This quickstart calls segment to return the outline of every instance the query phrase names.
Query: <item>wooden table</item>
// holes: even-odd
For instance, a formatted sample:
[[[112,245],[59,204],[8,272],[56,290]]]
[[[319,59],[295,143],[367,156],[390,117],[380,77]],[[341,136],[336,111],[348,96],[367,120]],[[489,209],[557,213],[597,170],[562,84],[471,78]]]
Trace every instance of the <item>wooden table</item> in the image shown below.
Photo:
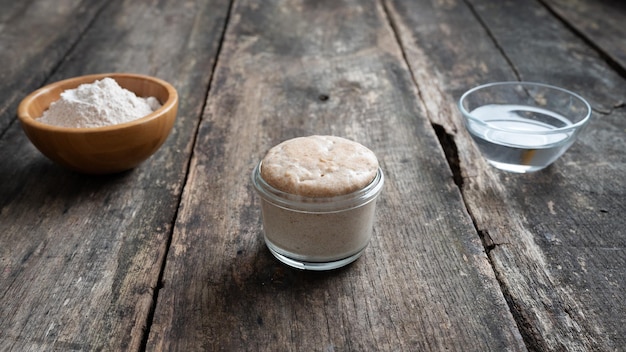
[[[626,4],[617,0],[448,0],[246,1],[242,0],[0,1],[0,30],[0,351],[235,350],[271,351],[626,351],[626,26]],[[379,201],[373,240],[362,258],[344,269],[322,273],[297,271],[278,263],[264,246],[258,197],[251,187],[250,171],[270,147],[288,138],[313,134],[332,134],[356,140],[376,152],[386,175],[385,189]],[[30,144],[16,119],[17,104],[31,91],[47,83],[74,76],[101,72],[133,72],[157,76],[175,85],[181,98],[177,122],[164,147],[136,169],[116,175],[95,177],[70,172],[49,161]],[[593,122],[572,148],[550,168],[533,174],[509,174],[487,166],[463,127],[455,104],[462,92],[478,84],[504,80],[539,81],[568,88],[586,97],[593,107]]]

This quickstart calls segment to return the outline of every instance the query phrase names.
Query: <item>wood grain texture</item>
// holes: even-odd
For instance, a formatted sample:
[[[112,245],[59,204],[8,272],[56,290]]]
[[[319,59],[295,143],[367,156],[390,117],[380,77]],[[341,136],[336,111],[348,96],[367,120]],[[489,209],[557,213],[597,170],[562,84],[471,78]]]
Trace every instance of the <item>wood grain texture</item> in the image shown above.
[[[501,292],[484,250],[465,208],[436,136],[420,104],[415,87],[382,6],[377,1],[333,1],[235,1],[194,150],[189,176],[183,195],[147,347],[148,350],[300,350],[304,351],[355,350],[432,351],[436,350],[477,351],[526,350]],[[263,242],[258,198],[249,182],[252,169],[270,147],[288,138],[313,134],[329,134],[351,138],[376,152],[386,176],[386,185],[379,202],[374,238],[363,257],[347,268],[327,273],[302,272],[287,268],[271,256]]]
[[[600,0],[596,1],[582,0],[544,0],[543,2],[574,29],[578,32],[589,42],[619,67],[613,67],[624,74],[626,71],[626,30],[626,3],[619,0]]]
[[[172,133],[162,148],[148,160],[132,171],[108,177],[90,177],[72,173],[53,164],[35,150],[17,124],[13,124],[0,139],[0,335],[0,350],[20,351],[31,350],[139,350],[144,342],[149,315],[154,306],[154,293],[167,249],[194,139],[229,5],[227,1],[207,1],[187,2],[115,1],[108,4],[86,31],[77,34],[82,38],[71,51],[57,56],[57,69],[50,80],[101,72],[136,72],[156,76],[173,84],[181,96],[179,114]],[[56,24],[59,30],[72,29],[72,22]],[[6,76],[12,67],[2,66],[0,70]],[[48,16],[54,16],[54,7],[45,8]],[[32,78],[40,73],[30,72]]]
[[[55,350],[229,350],[554,351],[623,351],[626,344],[626,220],[625,216],[626,126],[622,4],[612,0],[506,0],[281,0],[262,2],[217,0],[168,1],[0,1],[0,243],[0,351]],[[263,243],[259,201],[249,181],[252,169],[270,147],[289,138],[311,134],[334,134],[355,140],[376,151],[386,176],[373,240],[363,257],[348,267],[328,273],[311,273],[289,269],[273,258]],[[83,74],[114,71],[150,74],[174,84],[181,98],[179,113],[172,135],[154,156],[130,172],[104,177],[89,177],[69,172],[46,159],[28,142],[14,116],[20,98],[45,83]],[[595,109],[592,123],[574,146],[549,169],[530,175],[512,175],[488,167],[464,130],[455,103],[464,90],[480,83],[503,80],[533,80],[559,85],[584,95]]]
[[[617,351],[626,347],[626,305],[621,298],[626,290],[626,239],[624,176],[626,169],[624,153],[625,110],[620,107],[626,90],[624,79],[607,65],[599,54],[574,34],[542,5],[534,1],[512,2],[479,1],[419,2],[397,0],[387,2],[392,21],[396,27],[429,117],[435,123],[442,125],[458,154],[463,196],[474,221],[482,236],[490,258],[529,349],[540,351]],[[464,130],[454,103],[465,90],[482,82],[515,79],[545,82],[571,89],[588,98],[594,109],[594,119],[580,139],[564,156],[548,169],[534,174],[518,175],[500,172],[486,165]]]
[[[53,3],[43,0],[10,1],[2,0],[0,4],[0,60],[2,67],[0,71],[0,98],[0,138],[15,118],[15,111],[21,99],[31,91],[39,87],[55,68],[67,52],[79,39],[81,34],[104,6],[106,1],[68,1]]]

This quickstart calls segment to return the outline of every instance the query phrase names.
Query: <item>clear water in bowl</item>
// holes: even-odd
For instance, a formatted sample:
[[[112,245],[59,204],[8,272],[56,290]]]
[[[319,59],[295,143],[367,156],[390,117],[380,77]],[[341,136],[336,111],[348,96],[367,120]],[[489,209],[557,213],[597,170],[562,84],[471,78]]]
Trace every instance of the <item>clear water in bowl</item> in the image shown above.
[[[545,168],[558,158],[574,141],[572,130],[557,132],[555,130],[572,125],[568,119],[552,111],[530,106],[507,104],[483,105],[471,111],[472,118],[467,121],[467,127],[478,147],[489,163],[500,169],[520,173],[536,171]]]

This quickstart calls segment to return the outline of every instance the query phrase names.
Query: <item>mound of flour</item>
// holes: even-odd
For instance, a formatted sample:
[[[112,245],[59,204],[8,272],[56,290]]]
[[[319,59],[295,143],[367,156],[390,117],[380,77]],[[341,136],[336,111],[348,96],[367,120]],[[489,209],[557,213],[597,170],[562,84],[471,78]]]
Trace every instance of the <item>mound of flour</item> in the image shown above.
[[[58,101],[53,102],[37,121],[44,123],[63,127],[86,128],[100,127],[128,122],[145,116],[162,106],[155,97],[144,98],[136,96],[134,93],[119,86],[115,79],[107,78],[88,84],[83,84],[76,88],[64,91]]]

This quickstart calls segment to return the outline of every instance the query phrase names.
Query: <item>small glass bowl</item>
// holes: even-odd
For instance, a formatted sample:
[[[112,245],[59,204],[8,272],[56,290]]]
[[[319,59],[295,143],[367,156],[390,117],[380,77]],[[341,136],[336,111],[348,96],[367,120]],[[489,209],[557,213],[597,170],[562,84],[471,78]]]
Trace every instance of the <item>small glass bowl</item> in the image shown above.
[[[574,143],[579,134],[590,119],[591,108],[587,101],[579,95],[564,89],[540,83],[522,82],[499,82],[478,86],[464,93],[459,102],[459,108],[462,113],[466,127],[482,154],[490,164],[499,169],[511,172],[523,173],[541,170],[554,162]]]

